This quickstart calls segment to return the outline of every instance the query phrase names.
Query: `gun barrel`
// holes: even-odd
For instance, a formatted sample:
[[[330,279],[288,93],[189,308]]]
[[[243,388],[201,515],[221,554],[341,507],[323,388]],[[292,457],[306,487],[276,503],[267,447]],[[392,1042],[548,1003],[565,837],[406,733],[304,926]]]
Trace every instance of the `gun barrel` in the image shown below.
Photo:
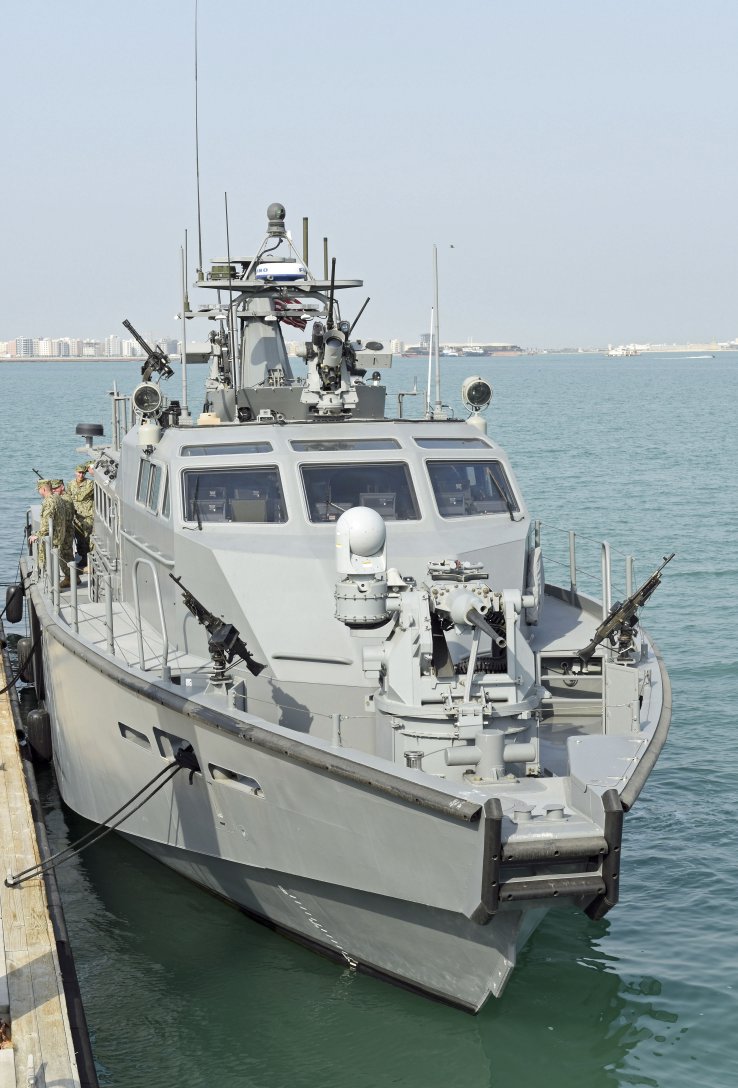
[[[143,349],[150,355],[154,353],[154,348],[153,350],[133,326],[128,319],[124,319],[122,323],[125,328],[129,331]]]
[[[328,330],[332,330],[334,326],[334,320],[333,316],[334,306],[335,284],[336,258],[333,256],[331,266],[331,272],[329,298],[329,304],[326,323],[326,327]]]
[[[637,613],[638,609],[643,606],[661,583],[661,573],[666,565],[673,559],[676,553],[672,553],[665,557],[662,563],[636,591],[621,604],[612,610],[611,614],[602,621],[596,630],[592,639],[588,644],[579,654],[580,659],[586,663],[590,660],[597,647],[616,630]]]

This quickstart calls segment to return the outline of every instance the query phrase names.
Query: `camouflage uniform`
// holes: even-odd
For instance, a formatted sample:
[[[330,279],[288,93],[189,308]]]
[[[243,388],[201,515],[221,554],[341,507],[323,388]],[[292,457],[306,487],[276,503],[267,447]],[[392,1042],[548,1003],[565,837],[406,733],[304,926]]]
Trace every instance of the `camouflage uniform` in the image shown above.
[[[94,484],[92,480],[86,478],[81,481],[73,480],[66,486],[66,492],[74,507],[74,535],[79,557],[79,566],[84,568],[90,548],[90,539],[93,527],[94,511]],[[84,472],[88,470],[88,465],[78,465],[76,472]]]
[[[48,521],[53,518],[53,534],[52,547],[59,547],[60,563],[60,573],[63,581],[69,578],[68,564],[73,561],[74,554],[73,543],[73,504],[62,496],[52,494],[44,499],[42,504],[39,531],[39,562],[41,566],[46,566],[46,550],[44,537],[48,535]]]

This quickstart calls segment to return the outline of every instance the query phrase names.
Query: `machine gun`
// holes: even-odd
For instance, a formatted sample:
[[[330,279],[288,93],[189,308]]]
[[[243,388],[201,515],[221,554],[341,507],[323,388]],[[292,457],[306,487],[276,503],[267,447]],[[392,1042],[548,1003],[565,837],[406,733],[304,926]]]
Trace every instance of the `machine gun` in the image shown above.
[[[661,582],[661,573],[666,565],[674,558],[675,552],[664,558],[660,567],[630,596],[623,602],[616,602],[611,609],[609,614],[600,624],[596,630],[593,638],[585,648],[578,655],[586,667],[598,645],[618,631],[622,631],[625,636],[621,641],[621,649],[625,650],[629,647],[633,631],[638,624],[637,610],[643,606]]]
[[[212,656],[218,679],[223,679],[226,667],[237,658],[241,658],[252,675],[258,676],[266,666],[254,660],[253,656],[240,637],[239,632],[233,625],[227,623],[210,612],[203,605],[183,584],[180,578],[171,573],[170,577],[178,586],[182,592],[185,605],[198,622],[205,627],[209,634],[208,648]]]
[[[132,335],[145,352],[147,357],[142,369],[142,378],[144,382],[150,381],[152,374],[156,372],[167,378],[171,377],[174,372],[170,364],[168,356],[158,344],[153,348],[147,343],[127,319],[123,319],[122,324]]]

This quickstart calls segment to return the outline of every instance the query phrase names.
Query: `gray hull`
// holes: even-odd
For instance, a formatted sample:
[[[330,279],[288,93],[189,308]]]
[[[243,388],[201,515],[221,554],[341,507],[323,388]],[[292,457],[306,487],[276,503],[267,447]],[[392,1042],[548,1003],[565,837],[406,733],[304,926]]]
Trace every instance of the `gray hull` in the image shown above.
[[[543,902],[527,909],[503,908],[484,924],[470,920],[480,905],[485,868],[483,824],[413,804],[407,794],[373,791],[368,780],[338,779],[290,758],[289,730],[269,729],[276,736],[284,735],[284,755],[261,749],[239,734],[240,722],[230,732],[189,705],[183,713],[161,704],[155,683],[142,692],[126,686],[135,678],[80,643],[81,656],[70,650],[71,636],[48,615],[45,623],[44,664],[47,703],[51,713],[54,760],[61,796],[72,809],[93,822],[102,822],[170,761],[171,743],[191,742],[203,769],[219,768],[237,777],[226,779],[198,773],[190,784],[184,771],[120,828],[127,838],[166,865],[271,926],[356,967],[473,1012],[491,995],[499,996],[515,964],[516,953],[551,906]],[[457,813],[462,802],[448,791],[448,813]],[[318,751],[328,746],[299,741]]]
[[[515,964],[517,954],[549,909],[505,911],[484,928],[457,914],[348,889],[224,862],[214,858],[194,858],[150,842],[126,836],[131,842],[188,879],[237,905],[254,919],[347,966],[471,1012],[477,1012],[491,995],[499,998]]]

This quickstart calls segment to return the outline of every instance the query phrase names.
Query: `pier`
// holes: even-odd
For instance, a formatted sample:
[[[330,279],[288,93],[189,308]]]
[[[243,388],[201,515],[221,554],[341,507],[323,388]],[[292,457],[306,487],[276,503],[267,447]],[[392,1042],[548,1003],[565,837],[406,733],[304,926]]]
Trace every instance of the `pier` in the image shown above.
[[[6,877],[38,864],[48,853],[33,773],[27,776],[16,733],[20,725],[20,712],[7,653],[0,651],[0,690],[10,684],[9,690],[0,694],[0,842],[2,879],[0,888],[0,1088],[96,1088],[97,1081],[55,879],[36,876],[17,886],[7,887]]]

